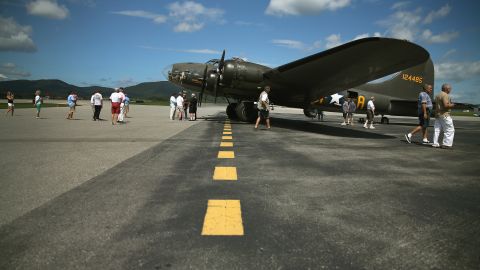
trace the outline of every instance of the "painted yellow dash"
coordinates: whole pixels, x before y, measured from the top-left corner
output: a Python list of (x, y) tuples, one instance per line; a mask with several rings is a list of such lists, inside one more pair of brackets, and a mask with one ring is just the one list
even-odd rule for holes
[(233, 142), (221, 142), (220, 145), (220, 147), (233, 147)]
[(232, 129), (230, 128), (224, 128), (223, 132), (224, 131), (225, 132), (226, 131), (230, 131), (231, 133)]
[(209, 200), (205, 217), (202, 231), (201, 235), (206, 236), (244, 236), (244, 231), (241, 213), (241, 209), (240, 200)]
[(227, 180), (233, 181), (237, 180), (237, 172), (236, 167), (215, 167), (213, 178), (213, 180)]
[(229, 126), (231, 125), (227, 126), (225, 124), (224, 128), (232, 129), (231, 128), (233, 127)]
[(223, 135), (230, 135), (233, 133), (230, 131), (225, 131), (224, 130)]
[(231, 136), (222, 136), (222, 140), (231, 140), (234, 138)]
[(218, 158), (235, 158), (234, 153), (234, 151), (219, 151), (218, 154)]

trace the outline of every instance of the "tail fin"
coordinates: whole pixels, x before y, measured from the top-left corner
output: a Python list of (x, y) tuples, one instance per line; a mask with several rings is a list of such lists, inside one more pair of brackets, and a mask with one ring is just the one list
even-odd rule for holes
[(427, 61), (419, 65), (401, 71), (386, 79), (380, 79), (380, 82), (376, 82), (365, 84), (354, 88), (370, 92), (388, 96), (392, 99), (405, 100), (416, 100), (420, 91), (421, 91), (424, 84), (431, 84), (433, 87), (434, 81), (434, 69), (432, 60), (429, 58)]

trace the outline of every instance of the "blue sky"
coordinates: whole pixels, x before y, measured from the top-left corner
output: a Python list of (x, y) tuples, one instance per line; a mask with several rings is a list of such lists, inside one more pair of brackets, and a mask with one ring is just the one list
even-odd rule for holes
[(432, 1), (322, 0), (219, 1), (111, 0), (0, 0), (0, 80), (29, 79), (60, 79), (79, 86), (99, 85), (112, 87), (133, 85), (141, 82), (164, 80), (164, 69), (171, 64), (184, 61), (203, 62), (213, 58), (219, 58), (222, 50), (226, 49), (228, 57), (241, 57), (251, 61), (275, 67), (361, 37), (377, 36), (407, 39), (424, 47), (430, 52), (436, 68), (436, 92), (442, 82), (452, 83), (454, 100), (480, 104), (480, 20), (478, 15), (480, 1)]

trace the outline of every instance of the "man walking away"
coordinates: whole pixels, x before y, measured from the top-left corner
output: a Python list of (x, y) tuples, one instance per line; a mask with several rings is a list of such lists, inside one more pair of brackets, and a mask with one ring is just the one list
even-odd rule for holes
[(101, 110), (103, 106), (103, 98), (101, 94), (100, 94), (98, 90), (97, 89), (93, 95), (92, 94), (91, 100), (91, 104), (94, 108), (94, 110), (93, 121), (100, 120), (100, 118), (99, 118)]
[(348, 104), (348, 109), (347, 124), (354, 125), (353, 120), (353, 115), (356, 110), (356, 105), (354, 100), (352, 99), (351, 98)]
[(451, 108), (455, 105), (452, 103), (449, 95), (452, 89), (449, 84), (442, 84), (442, 90), (435, 98), (435, 104), (436, 108), (434, 130), (433, 144), (432, 146), (437, 148), (440, 147), (438, 142), (439, 136), (441, 131), (443, 131), (443, 139), (442, 148), (450, 149), (453, 145), (454, 134), (455, 130), (454, 128), (453, 121), (450, 115)]
[(350, 99), (351, 98), (347, 98), (342, 104), (342, 109), (344, 121), (343, 122), (341, 125), (346, 125), (348, 113), (348, 106)]
[(198, 101), (195, 94), (193, 92), (191, 95), (191, 98), (189, 102), (189, 106), (188, 110), (190, 115), (190, 121), (196, 121), (196, 119), (197, 105)]
[(174, 93), (173, 92), (170, 98), (170, 116), (169, 114), (170, 120), (174, 120), (175, 116), (176, 106), (177, 106), (176, 99), (176, 94)]
[(433, 107), (431, 99), (429, 95), (431, 94), (432, 90), (432, 86), (426, 83), (423, 87), (423, 91), (419, 93), (418, 102), (418, 115), (419, 123), (409, 134), (405, 134), (405, 138), (408, 143), (411, 143), (412, 134), (413, 135), (421, 130), (423, 134), (423, 144), (428, 144), (429, 142), (427, 138), (427, 129), (429, 125), (430, 113)]
[[(373, 125), (374, 116), (375, 108), (374, 104), (375, 98), (372, 96), (368, 102), (367, 105), (367, 120), (364, 125), (364, 128), (376, 129), (375, 128)], [(368, 128), (368, 124), (370, 121), (370, 125)]]
[(176, 100), (178, 115), (178, 117), (180, 121), (183, 120), (184, 111), (183, 106), (184, 99), (183, 98), (183, 93), (180, 92), (177, 97)]
[(257, 121), (256, 119), (255, 129), (258, 129), (258, 126), (261, 120), (261, 119), (265, 119), (266, 123), (267, 129), (270, 129), (269, 110), (269, 100), (268, 95), (272, 89), (268, 85), (264, 87), (264, 91), (262, 91), (260, 95), (258, 100), (257, 107), (259, 111)]

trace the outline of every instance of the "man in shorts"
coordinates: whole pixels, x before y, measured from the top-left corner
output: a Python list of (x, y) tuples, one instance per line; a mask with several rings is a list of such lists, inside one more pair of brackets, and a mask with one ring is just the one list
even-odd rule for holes
[(72, 91), (68, 97), (67, 98), (67, 104), (69, 108), (69, 111), (67, 115), (66, 119), (70, 120), (73, 119), (73, 113), (75, 112), (76, 102), (76, 96), (75, 92)]
[(111, 103), (111, 111), (112, 115), (111, 122), (112, 120), (112, 125), (116, 125), (120, 111), (120, 105), (122, 102), (122, 96), (124, 96), (119, 93), (119, 88), (115, 88), (115, 92), (112, 93), (110, 97)]
[(412, 135), (413, 135), (421, 130), (423, 135), (423, 144), (428, 144), (430, 143), (427, 138), (427, 129), (429, 125), (430, 117), (430, 112), (432, 111), (433, 105), (430, 96), (432, 92), (432, 85), (424, 84), (422, 93), (421, 91), (418, 98), (418, 114), (419, 124), (409, 133), (404, 135), (407, 142), (411, 144)]
[(264, 87), (264, 91), (262, 91), (260, 95), (258, 100), (257, 107), (259, 111), (257, 121), (256, 119), (255, 129), (258, 129), (259, 122), (263, 119), (265, 119), (267, 129), (270, 129), (269, 110), (270, 110), (269, 105), (269, 100), (268, 95), (272, 89), (268, 85)]

